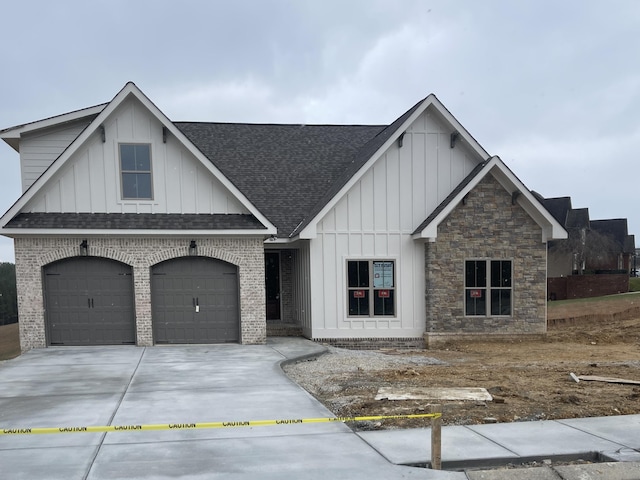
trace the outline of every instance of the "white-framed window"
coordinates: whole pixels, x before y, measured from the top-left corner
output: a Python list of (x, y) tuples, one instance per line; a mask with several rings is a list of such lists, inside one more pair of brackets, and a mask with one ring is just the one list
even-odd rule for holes
[(152, 179), (151, 148), (151, 144), (135, 144), (127, 143), (119, 145), (122, 199), (138, 199), (149, 200), (153, 199)]
[(347, 260), (347, 279), (348, 317), (365, 317), (396, 316), (396, 301), (395, 260)]
[(496, 260), (478, 259), (478, 260), (465, 260), (465, 316), (512, 316), (513, 303), (512, 260)]

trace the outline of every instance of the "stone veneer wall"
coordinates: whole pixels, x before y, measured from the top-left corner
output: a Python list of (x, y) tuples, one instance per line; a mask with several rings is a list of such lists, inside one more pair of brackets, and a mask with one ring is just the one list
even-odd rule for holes
[[(21, 350), (46, 347), (42, 271), (42, 267), (55, 261), (79, 255), (79, 245), (82, 239), (78, 237), (21, 237), (14, 240), (15, 251)], [(153, 346), (151, 305), (150, 272), (152, 266), (162, 261), (188, 255), (188, 248), (191, 238), (157, 237), (87, 237), (90, 256), (105, 257), (133, 266), (137, 344), (141, 346)], [(236, 238), (219, 237), (215, 238), (196, 238), (198, 255), (222, 260), (238, 266), (240, 290), (241, 344), (261, 344), (266, 342), (264, 250), (262, 237)]]
[[(426, 244), (425, 249), (427, 329), (425, 335), (429, 343), (438, 342), (438, 335), (443, 340), (458, 336), (492, 334), (541, 334), (546, 332), (546, 244), (542, 243), (541, 229), (518, 204), (512, 206), (512, 196), (489, 174), (467, 196), (466, 205), (461, 203), (452, 212), (438, 227), (438, 236), (435, 242)], [(464, 316), (464, 284), (465, 260), (482, 258), (513, 260), (513, 316)]]

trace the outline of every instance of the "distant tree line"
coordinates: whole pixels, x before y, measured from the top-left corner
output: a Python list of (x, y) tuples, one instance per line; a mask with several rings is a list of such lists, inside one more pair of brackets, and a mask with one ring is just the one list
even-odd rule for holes
[(13, 263), (3, 262), (0, 265), (0, 325), (16, 322), (18, 317), (17, 300), (17, 292), (16, 283), (15, 266)]

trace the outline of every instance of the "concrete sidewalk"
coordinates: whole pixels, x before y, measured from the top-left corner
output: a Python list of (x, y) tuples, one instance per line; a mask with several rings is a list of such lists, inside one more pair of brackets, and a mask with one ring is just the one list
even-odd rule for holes
[[(630, 462), (613, 464), (605, 473), (617, 476), (545, 477), (512, 476), (539, 473), (538, 469), (440, 472), (406, 465), (425, 464), (430, 455), (428, 430), (383, 431), (355, 434), (345, 425), (337, 422), (313, 424), (214, 429), (36, 435), (0, 435), (0, 462), (3, 479), (198, 479), (309, 478), (389, 479), (412, 478), (428, 479), (577, 478), (601, 478), (640, 479), (637, 454), (640, 447), (640, 416), (443, 428), (443, 452), (444, 468), (476, 468), (520, 461), (603, 452), (612, 459)], [(323, 353), (324, 347), (300, 338), (276, 338), (261, 346), (221, 345), (142, 347), (60, 347), (29, 351), (16, 359), (0, 363), (0, 429), (110, 425), (186, 423), (329, 417), (333, 414), (283, 374), (280, 363)], [(583, 475), (582, 466), (569, 466), (570, 472)], [(639, 472), (637, 476), (626, 476), (621, 467)], [(545, 469), (555, 475), (561, 467)], [(583, 466), (604, 468), (603, 464)]]
[[(442, 427), (442, 467), (447, 470), (465, 470), (468, 479), (532, 478), (537, 479), (640, 479), (640, 415), (631, 415), (551, 421), (523, 422), (515, 423)], [(400, 465), (424, 465), (430, 461), (430, 429), (400, 430), (361, 432), (357, 434), (391, 462)], [(574, 465), (551, 467), (554, 462), (568, 462), (577, 460), (592, 462), (610, 462), (587, 465)], [(534, 462), (549, 464), (542, 467), (526, 469), (512, 469), (514, 465), (530, 464)]]

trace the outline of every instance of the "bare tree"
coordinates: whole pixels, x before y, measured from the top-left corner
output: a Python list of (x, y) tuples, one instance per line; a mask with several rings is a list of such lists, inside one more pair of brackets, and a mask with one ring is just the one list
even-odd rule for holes
[(568, 231), (568, 239), (553, 241), (549, 247), (550, 252), (563, 255), (571, 255), (573, 266), (573, 271), (578, 274), (584, 274), (585, 270), (608, 269), (613, 270), (618, 268), (618, 257), (621, 252), (621, 247), (611, 235), (605, 234), (598, 231), (584, 228), (570, 228)]

